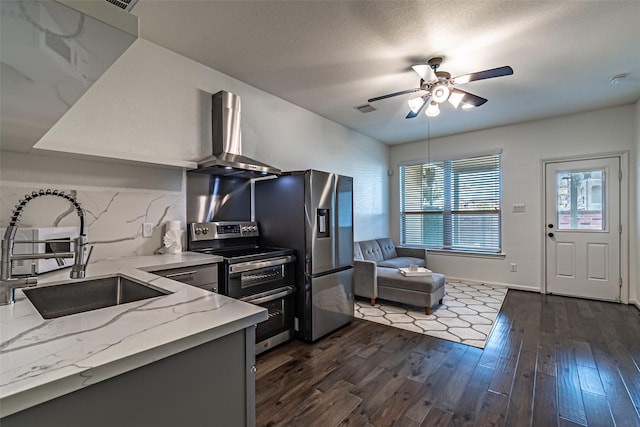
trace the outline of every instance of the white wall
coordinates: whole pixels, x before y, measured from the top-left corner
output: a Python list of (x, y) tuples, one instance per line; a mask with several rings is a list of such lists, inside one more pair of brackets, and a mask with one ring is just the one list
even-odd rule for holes
[[(631, 105), (602, 110), (439, 138), (430, 142), (431, 159), (441, 159), (494, 150), (502, 150), (503, 184), (503, 251), (506, 255), (505, 259), (431, 254), (430, 259), (430, 268), (454, 277), (506, 284), (540, 291), (542, 283), (542, 245), (544, 241), (544, 228), (542, 212), (542, 161), (547, 159), (622, 151), (634, 152), (634, 128), (635, 106)], [(398, 162), (414, 159), (427, 159), (427, 142), (423, 141), (391, 147), (390, 166), (396, 172), (390, 183), (390, 228), (394, 240), (399, 241), (399, 199)], [(630, 158), (631, 179), (630, 186), (636, 191), (635, 181), (636, 158), (634, 154)], [(526, 203), (526, 213), (511, 213), (511, 206), (516, 203)], [(631, 205), (631, 218), (637, 219), (637, 206)], [(517, 273), (509, 272), (509, 263), (517, 263)]]
[[(138, 159), (161, 164), (194, 161), (211, 153), (211, 129), (210, 94), (226, 89), (241, 96), (242, 103), (243, 154), (285, 170), (314, 168), (354, 176), (354, 233), (357, 241), (388, 234), (388, 147), (374, 140), (145, 40), (139, 39), (36, 145), (39, 153), (68, 152), (121, 159)], [(143, 216), (155, 223), (161, 218), (166, 207), (153, 201), (157, 196), (171, 198), (171, 217), (165, 216), (162, 220), (177, 219), (185, 221), (183, 170), (136, 164), (105, 163), (94, 158), (65, 158), (34, 154), (3, 153), (0, 190), (1, 216), (4, 220), (21, 194), (41, 187), (77, 190), (80, 203), (93, 204), (92, 213), (102, 211), (117, 192), (116, 201), (129, 194), (127, 204), (110, 203), (110, 221), (92, 223), (89, 229), (89, 240), (107, 241), (107, 235), (120, 236), (118, 224), (126, 226), (127, 248), (121, 243), (104, 243), (95, 259), (119, 253), (151, 253), (157, 246), (133, 237)], [(45, 212), (57, 201), (48, 199), (39, 216), (29, 218), (36, 225), (49, 225), (64, 207), (56, 205), (53, 213)]]

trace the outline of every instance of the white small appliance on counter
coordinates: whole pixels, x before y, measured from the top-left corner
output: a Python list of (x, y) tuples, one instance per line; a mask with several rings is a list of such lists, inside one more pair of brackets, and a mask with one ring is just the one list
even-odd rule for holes
[[(74, 252), (74, 239), (78, 237), (79, 233), (79, 227), (75, 226), (68, 227), (31, 227), (33, 228), (22, 227), (18, 228), (15, 237), (13, 254), (51, 253)], [(71, 258), (61, 258), (26, 260), (13, 260), (13, 269), (12, 271), (14, 275), (25, 275), (40, 274), (67, 267), (72, 266), (75, 258)], [(57, 242), (37, 243), (22, 243), (19, 241), (34, 241), (37, 240), (54, 240)]]

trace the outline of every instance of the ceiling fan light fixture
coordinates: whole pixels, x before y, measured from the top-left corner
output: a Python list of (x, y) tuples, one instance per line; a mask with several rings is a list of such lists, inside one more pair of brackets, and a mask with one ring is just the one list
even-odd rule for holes
[[(513, 69), (509, 66), (503, 66), (454, 77), (448, 72), (438, 70), (444, 58), (440, 57), (435, 57), (428, 60), (426, 64), (417, 64), (412, 66), (413, 70), (420, 76), (420, 86), (368, 99), (368, 102), (379, 101), (398, 96), (409, 94), (414, 94), (412, 99), (408, 101), (410, 110), (404, 119), (413, 119), (420, 115), (423, 110), (428, 117), (437, 117), (440, 112), (440, 104), (448, 100), (456, 108), (467, 110), (474, 109), (485, 104), (489, 100), (475, 94), (458, 89), (455, 85), (481, 80), (492, 79), (498, 77), (513, 75)], [(622, 74), (611, 77), (612, 83), (622, 81), (626, 77)], [(420, 93), (421, 97), (416, 97), (415, 93)]]
[(424, 103), (424, 99), (420, 96), (416, 97), (408, 100), (408, 105), (412, 112), (417, 113), (420, 109)]
[(464, 93), (462, 93), (458, 91), (455, 91), (450, 94), (448, 101), (456, 108), (458, 108), (464, 97)]
[(439, 105), (436, 101), (431, 101), (425, 112), (425, 114), (429, 117), (435, 117), (439, 115), (440, 113)]
[(446, 101), (449, 97), (450, 93), (450, 89), (447, 85), (440, 83), (436, 83), (431, 90), (432, 96), (433, 101), (440, 103)]

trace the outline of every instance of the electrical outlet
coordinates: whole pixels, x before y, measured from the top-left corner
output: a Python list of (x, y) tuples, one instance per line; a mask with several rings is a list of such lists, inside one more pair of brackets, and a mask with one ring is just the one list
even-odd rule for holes
[(144, 238), (148, 238), (152, 237), (153, 231), (153, 224), (151, 223), (143, 223), (142, 228), (142, 235)]
[(512, 204), (512, 212), (515, 213), (522, 213), (526, 212), (526, 204), (522, 203)]
[(517, 264), (515, 263), (510, 263), (510, 272), (517, 272)]

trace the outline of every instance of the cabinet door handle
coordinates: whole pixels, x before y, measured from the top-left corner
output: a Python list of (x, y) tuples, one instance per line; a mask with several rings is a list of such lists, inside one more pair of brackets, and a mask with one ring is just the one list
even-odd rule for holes
[(193, 280), (194, 278), (193, 276), (198, 272), (196, 271), (188, 271), (190, 272), (185, 272), (169, 274), (165, 275), (164, 277), (171, 279), (178, 280), (175, 278), (180, 278), (184, 277), (185, 278), (181, 280)]

